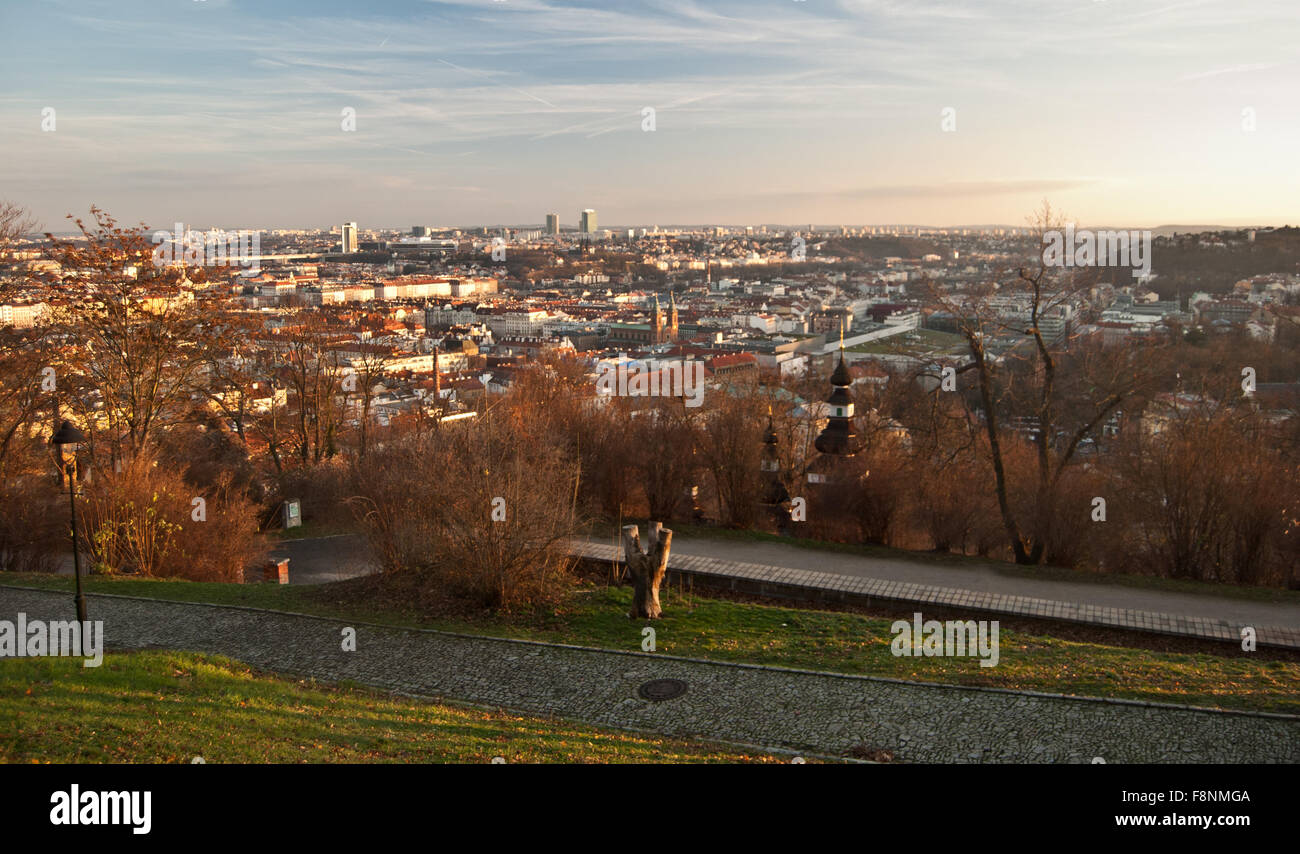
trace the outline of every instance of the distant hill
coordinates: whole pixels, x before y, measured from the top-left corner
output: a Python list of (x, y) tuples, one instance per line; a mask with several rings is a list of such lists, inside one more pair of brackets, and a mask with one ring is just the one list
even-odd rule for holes
[(1176, 234), (1192, 234), (1209, 232), (1236, 231), (1254, 229), (1261, 229), (1265, 226), (1236, 226), (1214, 225), (1164, 225), (1149, 229), (1154, 236), (1167, 237)]

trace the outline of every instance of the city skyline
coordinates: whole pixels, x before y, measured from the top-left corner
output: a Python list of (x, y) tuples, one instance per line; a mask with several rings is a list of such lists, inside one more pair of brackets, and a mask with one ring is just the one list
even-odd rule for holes
[[(1044, 198), (1077, 222), (1142, 227), (1189, 223), (1285, 225), (1300, 178), (1279, 168), (1300, 138), (1293, 101), (1297, 22), (1283, 2), (1079, 3), (1050, 10), (1014, 0), (968, 9), (949, 3), (836, 2), (631, 4), (613, 10), (597, 4), (527, 0), (396, 3), (366, 13), (332, 2), (254, 7), (230, 0), (187, 3), (59, 3), (0, 12), (0, 40), (14, 64), (12, 93), (0, 99), (6, 194), (30, 207), (46, 229), (62, 231), (66, 214), (83, 215), (94, 203), (124, 220), (164, 227), (175, 221), (309, 229), (352, 220), (395, 228), (404, 222), (535, 223), (544, 211), (598, 209), (609, 224), (751, 223), (1021, 225)], [(61, 49), (47, 51), (50, 32), (59, 33)]]

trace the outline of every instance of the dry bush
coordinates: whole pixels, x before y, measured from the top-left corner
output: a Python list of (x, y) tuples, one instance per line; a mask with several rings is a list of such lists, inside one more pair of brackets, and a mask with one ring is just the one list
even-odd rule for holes
[(661, 520), (680, 518), (679, 513), (689, 504), (687, 498), (690, 487), (698, 485), (697, 456), (694, 452), (696, 439), (689, 410), (676, 401), (661, 398), (635, 412), (623, 432), (625, 456), (611, 464), (632, 471), (644, 495), (647, 513), (650, 518)]
[[(355, 473), (343, 459), (336, 457), (318, 463), (287, 470), (280, 475), (274, 484), (272, 504), (277, 507), (284, 500), (300, 500), (303, 520), (324, 529), (347, 528), (355, 522), (348, 501), (356, 492), (353, 481)], [(279, 524), (279, 515), (273, 517), (273, 527)]]
[(1194, 413), (1173, 422), (1157, 435), (1129, 435), (1117, 453), (1112, 490), (1120, 503), (1110, 502), (1108, 519), (1123, 519), (1127, 536), (1110, 539), (1109, 565), (1114, 571), (1151, 572), (1167, 577), (1231, 583), (1280, 586), (1287, 581), (1289, 537), (1286, 507), (1294, 505), (1296, 490), (1294, 482), (1278, 475), (1288, 470), (1283, 454), (1262, 436), (1257, 422), (1236, 412)]
[(1054, 511), (1047, 519), (1044, 534), (1046, 543), (1045, 562), (1052, 565), (1079, 568), (1096, 568), (1108, 540), (1118, 533), (1116, 528), (1123, 525), (1122, 519), (1112, 524), (1110, 520), (1110, 506), (1107, 502), (1107, 521), (1093, 521), (1093, 499), (1107, 496), (1106, 478), (1095, 470), (1078, 466), (1064, 470), (1057, 490)]
[[(735, 391), (710, 393), (706, 397), (704, 411), (696, 431), (696, 446), (700, 463), (711, 475), (712, 493), (716, 500), (719, 522), (726, 527), (748, 528), (759, 518), (758, 498), (761, 493), (760, 463), (766, 421), (765, 402), (753, 388)], [(682, 453), (681, 444), (674, 443), (645, 453)]]
[[(94, 562), (101, 571), (135, 573), (151, 577), (179, 577), (197, 581), (241, 582), (245, 569), (265, 555), (265, 547), (257, 531), (257, 511), (254, 505), (232, 488), (228, 478), (222, 479), (213, 490), (202, 494), (187, 484), (178, 472), (155, 465), (149, 456), (142, 454), (123, 464), (121, 471), (98, 470), (90, 482), (82, 485), (79, 506), (81, 530)], [(197, 518), (196, 498), (204, 498), (202, 518)]]
[(0, 571), (55, 572), (59, 556), (69, 548), (69, 509), (67, 491), (62, 491), (62, 502), (53, 477), (42, 478), (26, 477), (0, 483)]
[(577, 466), (552, 447), (523, 440), (489, 415), (473, 422), (443, 426), (432, 435), (376, 449), (367, 459), (365, 470), (356, 472), (358, 494), (353, 503), (380, 566), (387, 572), (417, 572), (424, 586), (490, 609), (512, 611), (556, 603), (567, 593), (573, 577), (566, 540), (578, 527), (574, 512)]
[(856, 520), (860, 538), (866, 543), (893, 544), (895, 531), (907, 496), (909, 476), (902, 453), (895, 443), (887, 443), (864, 452), (860, 456), (862, 465), (868, 473), (858, 484), (856, 491), (847, 498), (850, 512)]
[(910, 504), (913, 510), (912, 521), (929, 539), (933, 550), (942, 552), (953, 551), (964, 554), (973, 540), (985, 486), (973, 464), (961, 460), (942, 466), (932, 460), (918, 460), (913, 468), (913, 493)]

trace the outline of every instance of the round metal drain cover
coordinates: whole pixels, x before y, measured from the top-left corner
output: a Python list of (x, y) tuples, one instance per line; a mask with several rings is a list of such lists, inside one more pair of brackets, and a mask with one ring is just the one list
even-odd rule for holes
[(663, 701), (673, 699), (682, 695), (687, 692), (687, 683), (677, 679), (657, 679), (643, 683), (637, 691), (642, 698), (653, 701)]

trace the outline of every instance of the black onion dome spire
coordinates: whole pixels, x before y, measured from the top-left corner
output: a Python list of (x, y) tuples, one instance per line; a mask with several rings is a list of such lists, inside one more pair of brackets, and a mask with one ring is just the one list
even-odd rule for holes
[(845, 362), (842, 349), (839, 361), (836, 368), (829, 379), (833, 386), (848, 388), (852, 381)]
[(790, 495), (780, 477), (780, 463), (777, 449), (778, 439), (773, 423), (769, 408), (769, 418), (767, 430), (764, 441), (763, 457), (761, 463), (761, 469), (766, 475), (761, 503), (769, 505), (780, 505), (790, 500)]
[(851, 456), (854, 452), (854, 445), (857, 437), (853, 429), (853, 405), (849, 387), (852, 381), (841, 349), (839, 362), (831, 377), (832, 391), (827, 400), (829, 411), (828, 423), (813, 443), (820, 453), (844, 456)]

